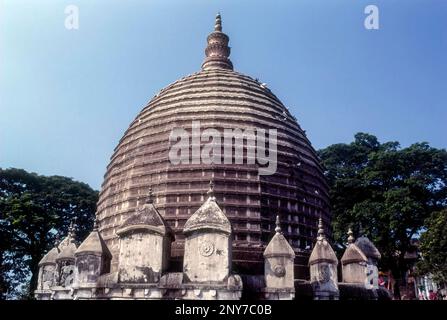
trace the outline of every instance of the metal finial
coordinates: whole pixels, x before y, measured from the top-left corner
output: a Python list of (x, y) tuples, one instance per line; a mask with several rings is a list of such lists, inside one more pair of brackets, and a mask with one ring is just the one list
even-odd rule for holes
[(209, 185), (209, 191), (208, 189), (207, 193), (209, 197), (209, 198), (214, 199), (214, 184), (212, 180), (210, 180)]
[(152, 204), (153, 202), (153, 192), (152, 187), (149, 187), (148, 195), (146, 201), (147, 204)]
[(215, 31), (222, 31), (222, 24), (220, 12), (218, 13), (217, 14), (215, 20)]
[(277, 215), (276, 218), (275, 225), (276, 223), (275, 232), (277, 233), (281, 233), (280, 220), (279, 215)]
[(347, 233), (348, 235), (348, 244), (352, 244), (353, 243), (355, 239), (353, 235), (353, 232), (351, 228), (349, 228)]
[(320, 217), (318, 223), (318, 227), (317, 240), (321, 240), (320, 241), (324, 239), (325, 237), (323, 222), (321, 216)]

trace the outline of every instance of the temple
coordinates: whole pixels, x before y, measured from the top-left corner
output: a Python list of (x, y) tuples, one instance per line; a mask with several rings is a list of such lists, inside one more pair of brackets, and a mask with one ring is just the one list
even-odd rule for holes
[[(90, 234), (79, 246), (75, 241), (73, 225), (66, 237), (41, 259), (36, 299), (268, 299), (354, 299), (357, 292), (371, 299), (379, 299), (383, 294), (377, 284), (377, 262), (381, 254), (364, 235), (354, 242), (352, 234), (340, 264), (331, 246), (330, 213), (328, 187), (316, 153), (296, 119), (264, 83), (235, 71), (230, 56), (229, 38), (222, 30), (222, 19), (218, 13), (213, 32), (208, 36), (204, 59), (200, 71), (177, 80), (156, 94), (131, 123), (116, 147), (106, 171), (97, 207), (95, 226)], [(194, 134), (191, 123), (196, 121), (206, 130), (221, 133), (228, 129), (262, 128), (278, 130), (275, 139), (276, 170), (275, 174), (260, 174), (263, 163), (251, 161), (248, 140), (243, 145), (243, 151), (238, 159), (235, 151), (231, 161), (172, 163), (169, 156), (172, 131), (178, 129)]]

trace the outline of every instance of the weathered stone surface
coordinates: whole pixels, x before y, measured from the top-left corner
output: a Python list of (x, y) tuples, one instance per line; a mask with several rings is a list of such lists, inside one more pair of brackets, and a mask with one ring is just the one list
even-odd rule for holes
[(342, 267), (342, 274), (343, 282), (348, 283), (354, 283), (364, 285), (367, 283), (367, 263), (368, 259), (359, 247), (353, 242), (354, 238), (351, 229), (348, 233), (349, 236), (348, 241), (349, 243), (341, 259)]
[(185, 234), (187, 234), (197, 230), (206, 229), (218, 231), (229, 234), (231, 233), (231, 226), (229, 221), (214, 199), (209, 198), (186, 222), (183, 230)]
[(158, 282), (160, 276), (162, 271), (163, 257), (163, 237), (159, 235), (142, 232), (134, 232), (126, 234), (120, 241), (121, 245), (119, 260), (119, 282), (146, 283)]
[(78, 256), (82, 254), (94, 254), (102, 256), (103, 255), (107, 257), (111, 258), (111, 254), (100, 234), (98, 230), (94, 229), (89, 235), (81, 244), (75, 253), (75, 256)]
[(119, 268), (118, 267), (119, 282), (130, 283), (155, 283), (159, 281), (162, 274), (167, 268), (169, 264), (171, 241), (173, 237), (171, 229), (166, 223), (153, 204), (152, 199), (152, 192), (150, 189), (150, 195), (148, 200), (141, 209), (136, 209), (134, 215), (128, 218), (117, 232), (120, 237)]
[(285, 238), (281, 232), (279, 221), (279, 216), (277, 216), (275, 233), (264, 252), (265, 264), (264, 274), (266, 287), (264, 291), (264, 298), (269, 299), (293, 299), (294, 295), (294, 262), (295, 254), (293, 249)]
[(49, 290), (55, 285), (55, 281), (57, 274), (57, 267), (55, 263), (53, 264), (47, 264), (41, 265), (39, 269), (38, 280), (38, 284), (37, 289), (40, 290)]
[(110, 263), (112, 256), (101, 236), (95, 223), (94, 229), (78, 248), (75, 253), (76, 277), (77, 285), (80, 286), (90, 283), (95, 283), (100, 275), (105, 273), (110, 272)]
[(318, 237), (309, 259), (310, 273), (310, 282), (313, 288), (314, 294), (314, 299), (318, 300), (335, 299), (339, 298), (337, 271), (338, 260), (332, 248), (326, 238), (323, 227), (322, 219), (320, 218), (318, 226)]
[(48, 251), (40, 261), (39, 264), (39, 266), (43, 266), (47, 264), (56, 264), (56, 260), (59, 254), (59, 250), (57, 246)]
[(229, 237), (229, 235), (224, 233), (210, 231), (205, 233), (196, 232), (189, 235), (185, 242), (185, 251), (183, 271), (189, 281), (194, 282), (220, 281), (224, 281), (229, 274), (231, 269), (231, 263), (230, 259), (231, 251)]
[(59, 250), (57, 246), (48, 251), (43, 258), (39, 261), (39, 268), (38, 279), (37, 290), (48, 290), (54, 285), (57, 278), (57, 265), (56, 260), (59, 254)]
[(230, 239), (231, 231), (231, 224), (217, 203), (213, 192), (213, 184), (210, 182), (210, 189), (208, 193), (209, 198), (205, 202), (188, 220), (185, 224), (184, 231), (186, 237), (185, 242), (183, 270), (187, 281), (194, 282), (224, 282), (231, 272), (231, 243)]

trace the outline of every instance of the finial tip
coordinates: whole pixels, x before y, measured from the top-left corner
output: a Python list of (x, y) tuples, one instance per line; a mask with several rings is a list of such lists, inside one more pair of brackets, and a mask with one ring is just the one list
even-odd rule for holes
[(355, 239), (353, 235), (353, 232), (351, 228), (349, 228), (348, 231), (348, 237), (347, 241), (348, 239), (348, 244), (349, 244), (353, 243)]
[(214, 197), (214, 184), (212, 180), (210, 180), (209, 184), (209, 188), (207, 192), (207, 193), (210, 199), (211, 198), (212, 200), (216, 199)]
[(220, 12), (218, 12), (215, 19), (215, 31), (222, 31), (222, 25)]
[(146, 203), (151, 204), (153, 203), (153, 191), (152, 187), (149, 187), (147, 201), (146, 199)]
[(318, 221), (318, 225), (317, 240), (323, 240), (325, 238), (324, 229), (322, 218), (321, 215)]
[(276, 223), (275, 232), (277, 233), (281, 233), (280, 220), (279, 215), (277, 215), (276, 218), (275, 225)]

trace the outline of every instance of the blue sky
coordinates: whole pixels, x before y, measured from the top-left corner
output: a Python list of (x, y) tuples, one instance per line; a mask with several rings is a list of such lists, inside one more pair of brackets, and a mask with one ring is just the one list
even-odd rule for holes
[[(435, 147), (446, 148), (447, 88), (447, 1), (441, 0), (336, 0), (267, 1), (253, 0), (190, 0), (186, 1), (108, 0), (68, 1), (46, 0), (0, 0), (0, 167), (17, 167), (47, 175), (55, 174), (69, 176), (99, 188), (109, 159), (119, 139), (129, 124), (155, 93), (176, 79), (199, 70), (204, 54), (206, 37), (213, 27), (215, 12), (221, 11), (224, 31), (230, 36), (231, 56), (235, 69), (264, 81), (291, 111), (306, 131), (316, 149), (335, 143), (351, 141), (355, 132), (362, 131), (377, 135), (380, 141), (398, 140), (404, 146), (425, 140)], [(380, 11), (380, 30), (365, 30), (363, 23), (366, 16), (363, 9), (369, 4), (377, 5)], [(79, 30), (66, 30), (64, 8), (71, 3), (79, 7)]]

